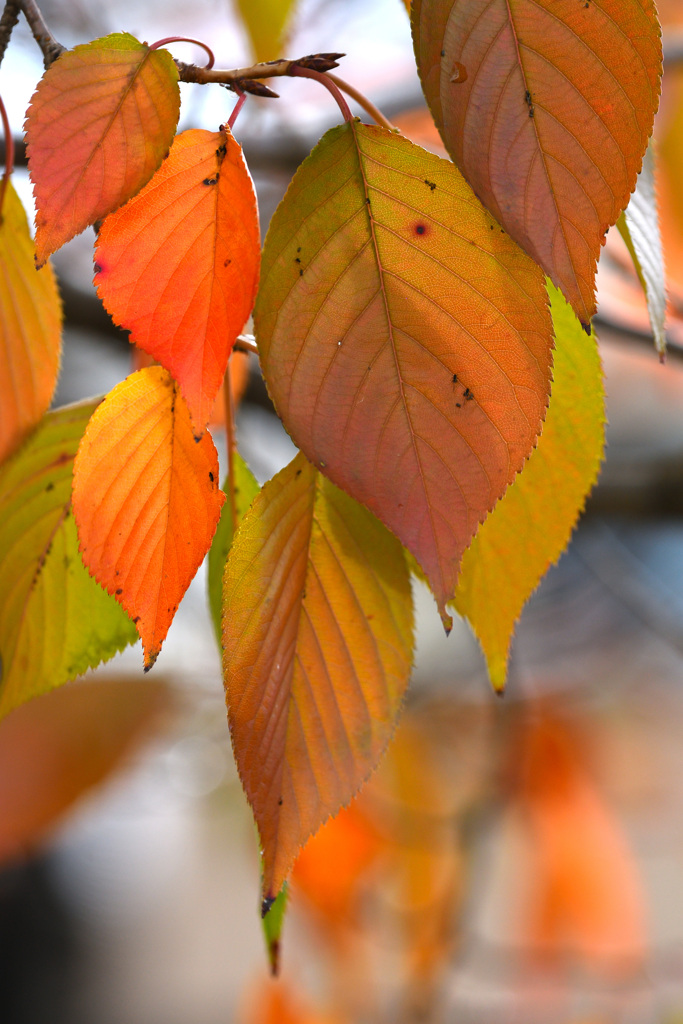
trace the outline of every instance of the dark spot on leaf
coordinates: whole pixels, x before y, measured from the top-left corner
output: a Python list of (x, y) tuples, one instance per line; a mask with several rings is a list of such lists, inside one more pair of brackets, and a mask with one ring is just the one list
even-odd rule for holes
[(122, 588), (118, 588), (115, 593), (116, 593), (117, 596), (122, 594)]
[(302, 470), (300, 469), (299, 468), (296, 472), (295, 476), (298, 477), (300, 475), (301, 475)]
[(367, 205), (370, 205), (370, 198), (368, 197), (366, 197), (365, 201)]
[(417, 223), (414, 228), (415, 234), (422, 236), (427, 233), (427, 226), (422, 223)]
[(461, 408), (461, 403), (457, 402), (459, 403), (456, 403), (456, 407)]
[(302, 267), (301, 269), (300, 267), (299, 272), (300, 277), (302, 277), (304, 272)]
[(141, 616), (137, 616), (132, 619), (132, 620), (134, 624), (137, 624), (138, 621), (139, 623), (140, 617)]
[(452, 378), (452, 382), (453, 384), (457, 383), (458, 379), (457, 374), (455, 373), (453, 373)]
[(282, 806), (283, 804), (283, 799), (284, 798), (280, 797), (278, 802), (278, 806)]
[(297, 256), (294, 261), (295, 263), (300, 264), (301, 264), (301, 259)]
[(54, 488), (54, 484), (53, 482), (49, 482), (45, 487), (45, 491), (48, 492), (52, 491)]
[(588, 323), (581, 322), (581, 325), (585, 333), (589, 336), (591, 335), (591, 326), (590, 322)]
[(224, 267), (227, 267), (231, 262), (231, 260), (230, 259), (226, 259), (224, 262)]
[(94, 266), (94, 270), (95, 274), (100, 274), (102, 271), (102, 265), (95, 261)]
[(443, 57), (445, 56), (445, 50), (442, 49), (440, 54), (442, 58)]
[(268, 913), (273, 905), (275, 901), (275, 897), (267, 896), (263, 898), (261, 905), (261, 915), (262, 919), (265, 918)]
[(300, 253), (302, 251), (301, 247), (298, 247), (297, 249), (297, 253)]
[(214, 476), (213, 472), (210, 471), (209, 474), (209, 478), (211, 482), (214, 482)]
[(219, 174), (218, 173), (212, 178), (205, 178), (202, 183), (207, 186), (215, 185), (219, 179)]
[(432, 191), (434, 191), (437, 187), (435, 183), (425, 179), (424, 182), (430, 189)]
[(464, 399), (468, 401), (469, 401), (474, 399), (474, 395), (472, 391), (468, 388), (466, 388), (463, 394)]

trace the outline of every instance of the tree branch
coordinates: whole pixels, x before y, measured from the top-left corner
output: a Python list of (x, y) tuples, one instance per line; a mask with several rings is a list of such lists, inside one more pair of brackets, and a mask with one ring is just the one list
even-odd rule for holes
[(35, 0), (18, 0), (18, 5), (24, 14), (35, 39), (43, 54), (45, 68), (47, 68), (67, 49), (59, 43), (51, 33)]
[(268, 62), (261, 62), (246, 68), (232, 69), (222, 69), (204, 68), (182, 62), (176, 61), (181, 81), (202, 84), (214, 83), (262, 96), (274, 97), (278, 95), (258, 80), (267, 78), (293, 76), (293, 69), (297, 67), (322, 72), (328, 71), (338, 66), (337, 60), (345, 55), (333, 52), (306, 56), (295, 60), (282, 59)]
[(0, 21), (0, 64), (2, 61), (12, 32), (18, 20), (20, 9), (19, 0), (7, 0)]

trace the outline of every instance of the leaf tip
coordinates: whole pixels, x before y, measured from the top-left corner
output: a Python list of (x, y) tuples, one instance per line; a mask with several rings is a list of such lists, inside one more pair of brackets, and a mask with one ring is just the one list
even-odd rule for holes
[(591, 321), (587, 322), (581, 321), (581, 325), (585, 333), (590, 337), (592, 332)]
[(266, 916), (275, 902), (276, 897), (268, 895), (263, 897), (261, 904), (261, 915), (262, 921)]
[(160, 648), (144, 649), (144, 673), (148, 673), (154, 665), (160, 652)]
[(448, 638), (452, 630), (453, 624), (453, 619), (451, 615), (447, 613), (446, 609), (440, 609), (440, 614), (445, 633)]

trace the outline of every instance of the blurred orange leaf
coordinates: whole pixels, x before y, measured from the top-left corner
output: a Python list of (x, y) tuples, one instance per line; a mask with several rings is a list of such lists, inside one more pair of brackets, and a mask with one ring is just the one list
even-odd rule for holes
[(409, 574), (399, 543), (369, 512), (323, 478), (301, 453), (263, 488), (245, 515), (231, 547), (224, 578), (223, 632), (226, 702), (238, 770), (257, 821), (264, 855), (263, 895), (268, 901), (279, 892), (304, 841), (332, 814), (349, 801), (376, 764), (391, 735), (410, 674), (412, 662), (412, 605)]
[(95, 283), (100, 297), (115, 322), (132, 333), (130, 339), (164, 366), (178, 382), (190, 412), (196, 436), (204, 431), (222, 382), (230, 352), (254, 305), (260, 261), (260, 239), (255, 190), (240, 149), (228, 129), (215, 133), (196, 129), (177, 135), (167, 159), (143, 190), (104, 221), (97, 242)]
[(646, 937), (642, 888), (631, 852), (618, 821), (600, 795), (586, 767), (581, 734), (556, 718), (543, 714), (524, 727), (514, 757), (520, 775), (517, 799), (530, 831), (532, 855), (532, 904), (529, 939), (546, 955), (554, 958), (567, 950), (580, 957), (590, 968), (611, 974), (634, 971), (642, 966)]
[(63, 53), (46, 71), (33, 96), (26, 120), (27, 151), (36, 204), (36, 259), (40, 267), (50, 254), (89, 225), (113, 211), (146, 184), (169, 150), (178, 118), (180, 104), (177, 67), (167, 50), (153, 50), (127, 33), (115, 33)]
[(414, 555), (429, 580), (445, 622), (451, 623), (444, 606), (455, 590), (460, 561), (477, 528), (525, 462), (538, 435), (549, 392), (552, 333), (543, 277), (538, 267), (497, 227), (454, 166), (385, 129), (354, 122), (330, 130), (297, 172), (272, 221), (264, 248), (262, 278), (254, 319), (264, 375), (279, 413), (297, 445), (332, 481), (370, 508)]
[(554, 0), (473, 0), (414, 0), (412, 18), (416, 57), (425, 95), (449, 151), (476, 193), (509, 233), (542, 267), (567, 298), (584, 325), (595, 314), (595, 271), (605, 234), (629, 201), (652, 129), (659, 98), (662, 57), (659, 25), (653, 0), (598, 0), (559, 4)]
[(114, 596), (133, 619), (143, 642), (146, 671), (154, 664), (177, 607), (210, 546), (225, 498), (218, 486), (218, 462), (216, 449), (209, 434), (195, 442), (188, 411), (172, 377), (162, 367), (151, 367), (137, 372), (115, 387), (96, 410), (81, 441), (74, 468), (73, 504), (83, 560), (94, 578)]
[(119, 679), (107, 679), (100, 681), (83, 681), (64, 687), (22, 706), (0, 723), (0, 863), (22, 856), (42, 840), (77, 799), (111, 773), (136, 743), (147, 733), (160, 712), (168, 705), (166, 685)]
[(52, 268), (47, 266), (36, 273), (33, 257), (33, 247), (24, 210), (11, 182), (7, 184), (0, 225), (0, 410), (0, 464), (10, 455), (42, 417), (49, 407), (56, 384), (60, 360), (62, 315), (61, 304)]
[(275, 981), (263, 978), (254, 989), (246, 1008), (240, 1016), (240, 1024), (345, 1024), (345, 1020), (336, 1014), (330, 1015), (312, 1010), (307, 1000), (287, 982), (282, 980)]

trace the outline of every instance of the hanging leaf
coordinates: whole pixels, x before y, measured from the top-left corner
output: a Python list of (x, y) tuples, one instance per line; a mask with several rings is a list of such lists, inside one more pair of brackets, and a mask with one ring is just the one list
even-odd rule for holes
[(134, 626), (112, 598), (105, 593), (88, 574), (81, 561), (71, 506), (72, 465), (86, 423), (99, 402), (93, 400), (49, 413), (20, 451), (0, 469), (0, 717), (25, 701), (65, 683), (107, 659), (136, 639)]
[(518, 243), (530, 254), (564, 293), (585, 326), (595, 313), (595, 275), (597, 261), (606, 232), (628, 203), (652, 129), (659, 99), (662, 58), (660, 31), (653, 0), (594, 0), (559, 3), (551, 0), (413, 0), (412, 22), (416, 58), (425, 95), (449, 152), (482, 201)]
[[(119, 767), (126, 757), (150, 732), (169, 703), (169, 691), (164, 684), (121, 678), (94, 681), (86, 680), (59, 689), (18, 709), (0, 724), (0, 865), (15, 859), (21, 861), (44, 840), (75, 802)], [(90, 587), (94, 582), (85, 574)]]
[(256, 818), (262, 844), (264, 867), (264, 911), (280, 890), (302, 843), (349, 800), (375, 766), (393, 730), (412, 666), (412, 604), (408, 572), (399, 543), (364, 509), (320, 475), (301, 453), (263, 488), (243, 520), (228, 557), (224, 583), (223, 641), (226, 696), (231, 732), (239, 773)]
[(617, 222), (618, 229), (628, 248), (646, 297), (648, 312), (656, 349), (662, 359), (666, 353), (666, 335), (665, 331), (667, 300), (666, 279), (658, 212), (655, 179), (655, 162), (653, 148), (649, 146), (643, 162), (643, 168), (638, 178), (637, 186), (626, 209)]
[[(210, 610), (218, 644), (221, 646), (222, 624), (223, 578), (226, 562), (236, 528), (233, 522), (232, 501), (226, 500), (208, 557), (208, 589)], [(247, 465), (236, 451), (233, 458), (235, 508), (237, 515), (237, 526), (260, 490), (260, 486)], [(227, 478), (222, 486), (229, 500), (229, 482)]]
[(49, 265), (36, 273), (33, 258), (33, 247), (26, 215), (10, 180), (5, 194), (0, 225), (0, 462), (4, 461), (39, 422), (50, 405), (57, 379), (60, 358), (62, 317), (61, 304), (53, 272)]
[(65, 52), (48, 68), (31, 100), (25, 124), (29, 165), (36, 203), (36, 261), (41, 267), (51, 253), (91, 224), (115, 210), (147, 183), (169, 150), (177, 124), (180, 103), (177, 67), (167, 50), (152, 50), (127, 33), (115, 33)]
[(235, 340), (251, 312), (255, 298), (260, 260), (260, 236), (255, 192), (240, 148), (227, 129), (217, 133), (194, 129), (176, 137), (168, 157), (143, 191), (105, 220), (97, 240), (95, 282), (100, 298), (116, 323), (132, 333), (129, 339), (166, 367), (179, 384), (189, 408), (196, 436), (205, 430)]
[(468, 619), (483, 648), (492, 685), (499, 691), (504, 690), (510, 641), (522, 608), (551, 564), (555, 563), (565, 548), (587, 498), (597, 478), (604, 451), (604, 396), (601, 365), (595, 337), (587, 337), (560, 293), (550, 286), (551, 306), (556, 343), (551, 399), (541, 437), (525, 468), (484, 523), (464, 557), (454, 604), (459, 613)]
[(279, 413), (296, 444), (333, 481), (372, 510), (416, 557), (428, 578), (446, 621), (445, 603), (453, 597), (460, 560), (478, 526), (522, 466), (538, 435), (549, 391), (552, 333), (542, 273), (492, 220), (454, 166), (385, 129), (353, 122), (330, 130), (300, 168), (274, 217), (264, 247), (262, 280), (255, 311), (255, 327), (265, 379)]
[(250, 40), (254, 58), (258, 61), (265, 61), (283, 58), (287, 43), (290, 23), (296, 0), (236, 0), (237, 9)]
[(110, 392), (93, 415), (79, 448), (74, 470), (73, 502), (83, 560), (94, 577), (114, 596), (133, 619), (143, 642), (145, 671), (153, 666), (181, 599), (210, 547), (225, 496), (219, 489), (217, 452), (209, 433), (194, 441), (188, 410), (173, 379), (162, 367), (151, 367), (132, 374)]

